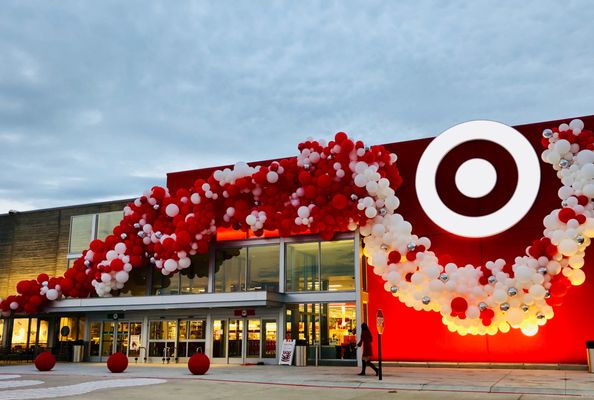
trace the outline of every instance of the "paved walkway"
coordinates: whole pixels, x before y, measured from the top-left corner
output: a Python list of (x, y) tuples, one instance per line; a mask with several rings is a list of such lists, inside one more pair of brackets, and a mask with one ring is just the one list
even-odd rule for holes
[[(445, 398), (488, 398), (487, 394), (502, 394), (515, 395), (494, 398), (523, 398), (527, 395), (532, 398), (564, 396), (568, 398), (594, 397), (594, 375), (584, 371), (556, 370), (435, 368), (391, 367), (384, 368), (384, 378), (381, 382), (374, 376), (356, 376), (359, 370), (354, 367), (298, 367), (276, 366), (227, 366), (213, 365), (205, 376), (194, 376), (189, 373), (185, 365), (131, 364), (124, 374), (110, 374), (104, 364), (86, 363), (58, 363), (53, 371), (43, 373), (36, 370), (32, 364), (26, 364), (0, 367), (0, 399), (15, 399), (59, 397), (60, 393), (48, 397), (48, 389), (58, 384), (71, 388), (76, 386), (75, 391), (65, 393), (60, 396), (81, 394), (79, 386), (84, 384), (93, 386), (92, 390), (113, 388), (117, 379), (121, 387), (128, 386), (155, 385), (145, 388), (146, 393), (138, 398), (160, 392), (175, 393), (172, 389), (160, 389), (158, 384), (167, 382), (183, 392), (183, 388), (199, 399), (200, 389), (196, 392), (196, 382), (204, 382), (202, 388), (216, 387), (221, 395), (213, 398), (227, 398), (222, 395), (226, 389), (231, 389), (235, 384), (258, 386), (258, 393), (267, 386), (272, 390), (288, 393), (308, 388), (340, 391), (357, 389), (359, 395), (366, 391), (373, 398), (383, 398), (380, 393), (404, 393), (415, 398), (426, 398), (431, 393), (457, 394)], [(39, 390), (20, 388), (28, 385), (39, 385)], [(350, 397), (342, 398), (363, 398), (368, 396)], [(119, 382), (126, 379), (130, 384)], [(104, 384), (97, 387), (97, 381)], [(176, 399), (186, 397), (175, 395)]]

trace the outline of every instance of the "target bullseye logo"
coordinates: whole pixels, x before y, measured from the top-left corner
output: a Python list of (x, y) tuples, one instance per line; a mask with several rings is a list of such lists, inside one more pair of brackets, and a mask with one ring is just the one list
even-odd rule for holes
[[(538, 158), (532, 146), (524, 136), (511, 127), (494, 121), (479, 120), (462, 123), (447, 130), (433, 140), (424, 152), (419, 162), (416, 175), (416, 190), (420, 205), (430, 219), (441, 228), (455, 235), (472, 238), (488, 237), (505, 231), (521, 220), (532, 207), (540, 186), (540, 170)], [(472, 215), (472, 211), (461, 210), (458, 203), (470, 200), (480, 201), (496, 189), (509, 193), (504, 202), (492, 202), (498, 208), (490, 210), (485, 215)], [(469, 158), (459, 165), (450, 165), (450, 161), (457, 148), (470, 147), (481, 142), (487, 142), (494, 150), (491, 155), (479, 151), (476, 157)], [(506, 159), (513, 164), (512, 171), (508, 176), (500, 176), (493, 163)], [(448, 203), (440, 191), (452, 191), (453, 195), (448, 197), (461, 200)]]

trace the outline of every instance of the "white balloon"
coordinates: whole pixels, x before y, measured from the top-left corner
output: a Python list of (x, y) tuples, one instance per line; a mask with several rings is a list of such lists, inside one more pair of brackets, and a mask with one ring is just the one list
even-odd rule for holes
[(306, 206), (301, 206), (297, 211), (299, 217), (302, 218), (308, 218), (310, 214), (310, 211), (308, 207)]
[(267, 181), (270, 183), (275, 183), (278, 181), (279, 177), (276, 171), (269, 171), (267, 174)]
[(59, 295), (59, 292), (55, 289), (49, 289), (46, 294), (47, 299), (51, 301), (53, 301), (57, 299)]
[(120, 283), (124, 283), (128, 281), (129, 277), (129, 274), (125, 271), (119, 271), (115, 274), (115, 278), (116, 282)]
[(167, 206), (165, 211), (166, 213), (166, 215), (172, 218), (178, 215), (179, 213), (179, 208), (176, 204), (172, 203), (168, 205)]
[(178, 266), (178, 265), (176, 261), (172, 259), (167, 259), (169, 260), (166, 260), (163, 266), (164, 269), (170, 272), (172, 272), (176, 270)]

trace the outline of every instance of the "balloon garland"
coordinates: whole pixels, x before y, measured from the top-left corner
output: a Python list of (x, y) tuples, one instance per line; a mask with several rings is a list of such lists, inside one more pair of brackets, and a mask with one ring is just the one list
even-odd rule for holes
[(430, 249), (430, 239), (413, 235), (411, 224), (395, 212), (400, 202), (394, 191), (403, 183), (396, 166), (397, 157), (382, 146), (365, 147), (361, 141), (354, 142), (341, 131), (328, 143), (310, 140), (298, 145), (299, 156), (272, 162), (267, 166), (250, 166), (244, 163), (215, 172), (206, 179), (198, 179), (192, 187), (172, 194), (165, 188), (155, 187), (125, 207), (122, 221), (105, 240), (94, 240), (62, 278), (40, 274), (36, 280), (24, 280), (17, 284), (17, 294), (2, 300), (0, 306), (3, 316), (21, 312), (36, 313), (49, 302), (64, 297), (84, 298), (94, 293), (101, 298), (123, 288), (132, 270), (150, 264), (164, 275), (175, 274), (191, 265), (190, 255), (208, 252), (208, 246), (219, 227), (227, 227), (261, 236), (265, 230), (277, 230), (282, 237), (305, 232), (319, 235), (325, 240), (331, 240), (335, 233), (359, 228), (364, 241), (364, 252), (377, 275), (385, 281), (384, 287), (407, 306), (420, 310), (439, 312), (448, 330), (462, 334), (495, 334), (519, 327), (526, 335), (532, 335), (554, 315), (553, 306), (559, 305), (571, 285), (577, 286), (584, 282), (584, 252), (594, 234), (594, 133), (585, 129), (582, 120), (575, 120), (543, 132), (543, 161), (552, 165), (563, 185), (558, 193), (563, 205), (545, 217), (543, 237), (535, 241), (511, 265), (500, 259), (478, 266), (441, 263)]

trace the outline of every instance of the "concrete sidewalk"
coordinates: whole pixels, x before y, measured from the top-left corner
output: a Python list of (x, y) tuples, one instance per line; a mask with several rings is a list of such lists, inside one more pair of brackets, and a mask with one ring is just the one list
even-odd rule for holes
[[(359, 369), (352, 367), (299, 367), (277, 366), (229, 366), (213, 365), (206, 375), (202, 376), (191, 375), (184, 364), (163, 365), (159, 364), (131, 364), (123, 374), (112, 374), (107, 371), (105, 364), (87, 363), (59, 363), (52, 371), (44, 373), (38, 372), (32, 364), (28, 364), (0, 367), (0, 378), (4, 375), (19, 375), (24, 379), (39, 379), (45, 382), (58, 381), (62, 384), (72, 382), (81, 382), (97, 379), (154, 378), (164, 379), (169, 382), (196, 381), (215, 383), (235, 383), (307, 388), (378, 390), (400, 392), (442, 392), (455, 393), (539, 395), (581, 397), (594, 397), (594, 375), (583, 371), (561, 370), (438, 368), (384, 367), (383, 381), (379, 381), (375, 376), (358, 376)], [(6, 398), (0, 390), (0, 399)], [(147, 390), (154, 390), (155, 386)]]

